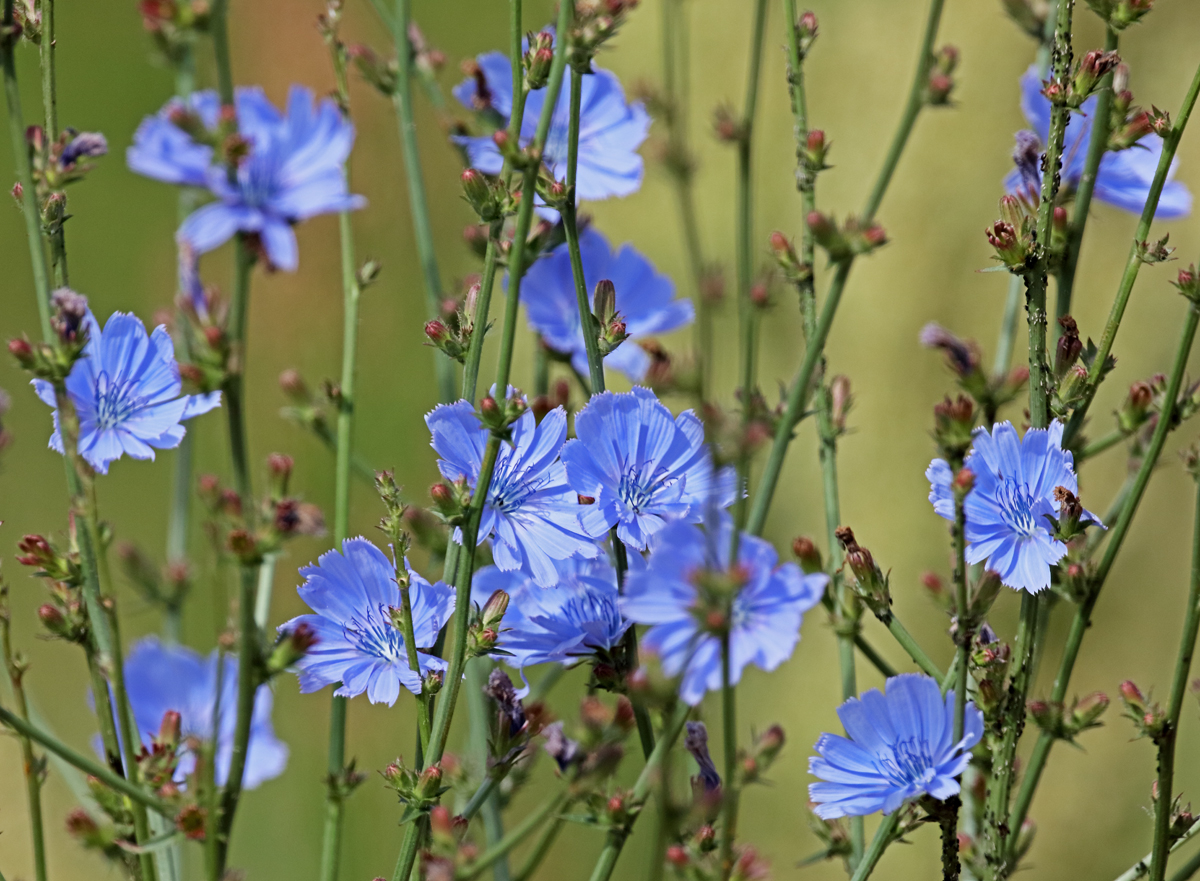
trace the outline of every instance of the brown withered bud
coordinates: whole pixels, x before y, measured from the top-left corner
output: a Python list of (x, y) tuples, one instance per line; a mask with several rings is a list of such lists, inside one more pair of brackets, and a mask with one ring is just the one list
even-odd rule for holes
[(1083, 347), (1075, 320), (1069, 315), (1065, 315), (1058, 319), (1062, 332), (1058, 342), (1056, 351), (1055, 372), (1057, 376), (1061, 378), (1069, 368), (1073, 366), (1081, 353)]

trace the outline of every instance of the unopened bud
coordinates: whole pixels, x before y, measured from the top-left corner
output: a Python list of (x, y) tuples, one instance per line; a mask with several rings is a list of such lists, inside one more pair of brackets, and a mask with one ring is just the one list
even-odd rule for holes
[(793, 543), (793, 552), (797, 558), (803, 571), (807, 574), (813, 574), (823, 571), (822, 557), (819, 550), (811, 539), (805, 536), (799, 536)]

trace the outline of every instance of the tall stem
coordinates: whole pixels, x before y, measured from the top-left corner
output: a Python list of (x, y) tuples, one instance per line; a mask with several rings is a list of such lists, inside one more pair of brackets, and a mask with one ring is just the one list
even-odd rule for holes
[[(37, 756), (33, 748), (33, 740), (27, 735), (20, 735), (22, 762), (27, 796), (35, 875), (36, 881), (47, 881), (46, 853), (41, 796), (41, 773), (43, 760)], [(11, 686), (15, 712), (18, 717), (27, 723), (29, 722), (29, 709), (23, 685), (24, 666), (19, 664), (11, 643), (10, 616), (4, 597), (5, 588), (0, 588), (0, 650)]]
[[(1137, 472), (1126, 494), (1115, 524), (1111, 529), (1104, 554), (1088, 587), (1087, 593), (1074, 614), (1052, 691), (1051, 702), (1061, 703), (1065, 700), (1074, 666), (1085, 634), (1091, 624), (1091, 616), (1112, 566), (1119, 552), (1172, 425), (1179, 392), (1200, 319), (1196, 304), (1192, 303), (1189, 307), (1166, 390), (1159, 419)], [(1026, 816), (1054, 740), (1053, 736), (1042, 731), (1036, 744), (1008, 822), (1009, 829), (1019, 829)]]
[(1194, 515), (1191, 582), (1184, 614), (1184, 623), (1163, 731), (1158, 740), (1158, 786), (1152, 856), (1149, 875), (1150, 881), (1164, 881), (1169, 843), (1169, 829), (1172, 812), (1174, 762), (1179, 722), (1196, 644), (1197, 632), (1200, 627), (1200, 485), (1198, 485), (1196, 508)]
[(454, 877), (464, 881), (475, 877), (504, 857), (515, 847), (523, 841), (543, 822), (562, 806), (568, 796), (568, 792), (564, 790), (547, 800), (540, 806), (526, 815), (524, 819), (500, 840), (490, 847), (474, 861), (456, 872)]
[(21, 203), (31, 260), (31, 268), (36, 296), (42, 335), (45, 340), (51, 338), (50, 315), (50, 292), (49, 270), (42, 240), (41, 221), (30, 159), (15, 67), (15, 47), (18, 37), (14, 22), (13, 0), (4, 0), (3, 22), (0, 31), (0, 66), (3, 72), (11, 145), (18, 181), (21, 186)]
[(955, 680), (955, 706), (952, 741), (957, 744), (963, 737), (969, 665), (968, 660), (973, 634), (968, 624), (968, 600), (967, 581), (968, 573), (965, 555), (966, 544), (965, 535), (966, 518), (963, 498), (956, 498), (954, 532), (955, 568), (954, 572), (957, 625), (955, 640), (957, 644), (957, 666)]
[(331, 701), (327, 769), (327, 792), (325, 810), (325, 819), (319, 877), (324, 881), (335, 881), (339, 874), (344, 808), (344, 795), (341, 791), (339, 781), (345, 769), (345, 744), (347, 699), (334, 695)]
[[(1110, 131), (1110, 118), (1113, 95), (1111, 71), (1102, 79), (1091, 123), (1090, 140), (1084, 167), (1075, 195), (1073, 214), (1057, 275), (1056, 319), (1070, 313), (1074, 284), (1081, 247), (1100, 163), (1107, 151)], [(1110, 27), (1106, 27), (1105, 51), (1114, 52), (1118, 49), (1118, 33)], [(1057, 340), (1059, 325), (1055, 322), (1053, 340)]]
[[(412, 95), (411, 77), (413, 64), (412, 48), (408, 33), (411, 16), (411, 0), (396, 0), (393, 20), (393, 39), (397, 54), (397, 84), (394, 98), (403, 153), (411, 214), (425, 289), (427, 318), (431, 320), (439, 316), (442, 290), (418, 146)], [(454, 400), (454, 372), (452, 362), (438, 353), (434, 360), (440, 401), (447, 402)]]
[(1068, 446), (1081, 428), (1101, 380), (1101, 372), (1110, 354), (1131, 293), (1142, 263), (1138, 255), (1139, 244), (1147, 240), (1161, 194), (1178, 146), (1200, 92), (1200, 67), (1199, 65), (1171, 129), (1162, 139), (1162, 151), (1134, 237), (1121, 281), (1089, 372), (1084, 401), (1075, 409), (1064, 433), (1063, 444)]
[[(761, 534), (781, 474), (784, 460), (796, 426), (804, 415), (812, 391), (811, 382), (820, 359), (853, 262), (849, 259), (839, 262), (813, 336), (808, 342), (803, 362), (788, 391), (787, 400), (750, 512), (746, 528), (752, 534)], [(863, 214), (864, 222), (873, 218), (883, 199), (923, 104), (933, 49), (945, 0), (931, 0), (916, 67), (905, 108), (880, 172), (866, 203)]]
[(720, 847), (722, 878), (729, 878), (732, 873), (738, 811), (739, 793), (737, 787), (737, 739), (736, 686), (731, 682), (730, 667), (730, 640), (727, 632), (721, 638), (721, 684), (724, 766), (724, 782), (721, 805), (722, 829)]
[(884, 816), (869, 846), (851, 877), (851, 881), (864, 881), (870, 876), (883, 853), (891, 842), (900, 818), (900, 810)]

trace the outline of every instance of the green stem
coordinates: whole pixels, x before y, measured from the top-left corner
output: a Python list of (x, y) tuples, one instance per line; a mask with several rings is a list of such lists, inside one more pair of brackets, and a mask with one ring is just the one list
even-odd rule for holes
[(1009, 810), (1009, 796), (1014, 774), (1014, 762), (1017, 743), (1024, 726), (1027, 694), (1030, 682), (1034, 637), (1036, 631), (1039, 601), (1036, 595), (1023, 591), (1013, 661), (1014, 665), (1005, 699), (1002, 740), (993, 753), (992, 776), (984, 818), (986, 835), (990, 836), (988, 855), (997, 862), (997, 878), (1007, 877), (1015, 867), (1010, 845), (1015, 843), (1020, 826), (1005, 825)]
[[(466, 697), (468, 709), (468, 747), (485, 775), (483, 781), (460, 814), (468, 820), (481, 810), (486, 844), (490, 848), (504, 837), (502, 812), (495, 792), (503, 776), (495, 776), (495, 769), (488, 768), (489, 752), (488, 720), (491, 710), (489, 699), (484, 692), (488, 677), (494, 665), (489, 658), (481, 657), (468, 661), (466, 669)], [(502, 857), (493, 866), (494, 881), (509, 881), (508, 858)], [(528, 696), (525, 701), (528, 706), (534, 700)], [(502, 774), (507, 774), (507, 770), (500, 768)]]
[(886, 848), (891, 842), (899, 821), (901, 810), (896, 811), (883, 818), (869, 846), (851, 877), (851, 881), (865, 881), (871, 874)]
[[(418, 147), (412, 95), (411, 78), (413, 63), (411, 43), (408, 36), (411, 0), (395, 0), (392, 35), (397, 55), (397, 82), (394, 100), (399, 126), (412, 220), (425, 288), (427, 319), (438, 318), (442, 293), (434, 240)], [(452, 361), (438, 353), (434, 359), (440, 401), (447, 402), (454, 400), (454, 373)]]
[[(1137, 881), (1147, 874), (1152, 857), (1152, 853), (1147, 853), (1144, 857), (1115, 879), (1115, 881)], [(1197, 821), (1182, 834), (1170, 847), (1170, 852), (1173, 853), (1194, 837), (1200, 830), (1200, 821)]]
[(325, 820), (319, 877), (324, 881), (334, 881), (339, 875), (345, 797), (339, 782), (345, 770), (345, 742), (347, 702), (346, 698), (334, 695), (331, 700), (327, 772), (327, 793), (325, 807)]
[[(56, 29), (55, 0), (40, 0), (38, 7), (41, 14), (41, 34), (39, 48), (39, 58), (44, 118), (44, 135), (48, 144), (53, 144), (59, 136), (57, 101), (55, 53), (56, 49)], [(59, 195), (64, 201), (53, 230), (47, 232), (55, 287), (66, 287), (69, 282), (67, 267), (64, 224), (66, 217), (65, 192), (59, 191)]]
[(1147, 240), (1161, 194), (1178, 146), (1200, 92), (1200, 67), (1198, 67), (1171, 130), (1162, 139), (1162, 151), (1134, 237), (1121, 281), (1089, 372), (1084, 401), (1075, 409), (1064, 433), (1063, 443), (1066, 447), (1081, 429), (1101, 379), (1101, 371), (1110, 354), (1131, 293), (1141, 267), (1137, 251), (1139, 243)]
[(1192, 856), (1189, 860), (1172, 875), (1171, 881), (1186, 881), (1194, 876), (1200, 869), (1200, 852)]
[(0, 30), (0, 67), (3, 71), (12, 151), (18, 180), (22, 189), (21, 198), (42, 335), (47, 341), (51, 338), (50, 315), (50, 292), (49, 270), (42, 240), (41, 221), (21, 106), (15, 64), (15, 47), (18, 37), (15, 30), (12, 0), (4, 0), (3, 26)]
[(565, 802), (569, 793), (565, 790), (547, 800), (540, 806), (531, 812), (499, 841), (490, 847), (473, 862), (455, 872), (455, 878), (463, 881), (476, 877), (498, 860), (505, 856), (520, 843)]
[[(1123, 487), (1124, 501), (1086, 595), (1074, 615), (1052, 691), (1051, 702), (1061, 703), (1065, 700), (1071, 677), (1084, 635), (1091, 625), (1091, 616), (1108, 575), (1126, 536), (1152, 472), (1156, 465), (1172, 423), (1179, 392), (1200, 319), (1196, 304), (1190, 304), (1165, 394), (1159, 420), (1138, 470), (1127, 492)], [(1042, 731), (1036, 744), (1008, 822), (1009, 829), (1019, 829), (1026, 816), (1055, 738)]]
[(1169, 840), (1169, 829), (1172, 811), (1174, 761), (1179, 723), (1200, 624), (1200, 488), (1198, 488), (1193, 537), (1191, 584), (1185, 609), (1183, 630), (1173, 678), (1164, 729), (1158, 740), (1158, 792), (1155, 819), (1153, 850), (1149, 877), (1151, 881), (1162, 881), (1165, 875)]
[[(1047, 354), (1047, 323), (1046, 300), (1053, 214), (1060, 183), (1060, 172), (1064, 142), (1070, 111), (1063, 101), (1051, 104), (1048, 138), (1043, 165), (1044, 170), (1036, 227), (1036, 265), (1026, 271), (1026, 304), (1029, 344), (1028, 350), (1030, 411), (1032, 428), (1046, 428), (1049, 424), (1051, 398), (1054, 380)], [(1066, 84), (1070, 74), (1071, 52), (1072, 2), (1058, 4), (1052, 56), (1052, 82)]]
[(512, 881), (529, 881), (547, 855), (562, 828), (565, 821), (560, 817), (554, 817), (547, 823), (529, 855), (522, 866)]
[(939, 682), (943, 680), (944, 675), (938, 667), (927, 655), (904, 625), (894, 613), (889, 613), (885, 618), (880, 618), (881, 623), (885, 625), (898, 643), (921, 670)]
[[(27, 734), (19, 737), (21, 743), (23, 774), (26, 786), (35, 875), (37, 881), (47, 881), (46, 853), (41, 796), (41, 770), (43, 762), (35, 753), (32, 739)], [(24, 670), (18, 664), (11, 644), (10, 613), (4, 602), (4, 598), (0, 592), (0, 650), (10, 682), (16, 715), (28, 724), (29, 720), (29, 710), (23, 684)]]
[(89, 776), (94, 777), (102, 783), (142, 807), (151, 809), (165, 817), (173, 820), (176, 813), (175, 808), (103, 765), (78, 752), (5, 708), (0, 707), (0, 723), (10, 728), (22, 736), (37, 742)]
[(924, 104), (930, 68), (933, 62), (933, 47), (936, 39), (945, 0), (931, 0), (918, 56), (916, 72), (909, 91), (904, 110), (883, 165), (864, 209), (863, 216), (864, 222), (873, 219), (880, 206), (909, 139), (918, 116)]
[(1103, 452), (1125, 440), (1130, 435), (1120, 429), (1115, 429), (1103, 437), (1086, 445), (1079, 455), (1076, 467), (1084, 461)]
[(1021, 277), (1017, 275), (1009, 275), (1009, 284), (993, 368), (993, 376), (999, 378), (1006, 377), (1010, 370), (1015, 343), (1022, 289)]
[(723, 728), (724, 782), (721, 803), (721, 817), (722, 825), (720, 847), (721, 878), (731, 877), (733, 868), (739, 796), (737, 785), (737, 735), (736, 690), (730, 676), (730, 638), (728, 633), (721, 635), (721, 668), (722, 682), (721, 695)]
[(955, 709), (952, 742), (958, 743), (963, 735), (967, 696), (968, 662), (973, 633), (969, 625), (967, 579), (968, 572), (965, 554), (966, 546), (965, 532), (966, 518), (963, 497), (956, 498), (954, 532), (955, 568), (954, 572), (956, 612), (958, 626), (955, 634), (957, 670), (955, 678)]
[(675, 708), (670, 719), (665, 725), (662, 733), (636, 782), (628, 804), (629, 818), (624, 823), (609, 830), (605, 845), (590, 876), (590, 881), (608, 881), (611, 877), (621, 852), (640, 813), (640, 808), (648, 799), (666, 754), (673, 746), (682, 730), (691, 709), (680, 702)]
[(237, 679), (236, 717), (229, 770), (222, 798), (221, 821), (221, 840), (219, 846), (219, 865), (223, 870), (226, 864), (231, 830), (242, 791), (256, 694), (259, 682), (260, 644), (259, 630), (254, 617), (257, 576), (255, 567), (243, 565), (239, 567), (240, 580), (239, 603), (239, 645)]
[[(1107, 150), (1110, 131), (1110, 119), (1113, 96), (1112, 81), (1114, 76), (1111, 72), (1102, 79), (1095, 108), (1091, 118), (1091, 130), (1089, 147), (1081, 177), (1076, 191), (1072, 219), (1057, 275), (1056, 317), (1060, 318), (1070, 313), (1074, 284), (1082, 242), (1087, 222), (1099, 166)], [(1110, 27), (1106, 27), (1105, 51), (1114, 52), (1118, 47), (1118, 33)], [(1054, 332), (1053, 341), (1057, 341), (1059, 329), (1057, 321), (1053, 328)]]

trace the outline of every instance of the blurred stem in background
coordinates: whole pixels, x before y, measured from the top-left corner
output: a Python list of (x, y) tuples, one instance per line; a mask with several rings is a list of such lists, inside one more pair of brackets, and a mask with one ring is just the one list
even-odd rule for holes
[[(804, 416), (812, 390), (812, 380), (829, 334), (853, 261), (852, 256), (838, 263), (812, 339), (808, 340), (803, 362), (788, 390), (786, 403), (750, 512), (746, 528), (751, 534), (761, 534), (782, 470), (784, 460), (796, 426)], [(873, 218), (880, 205), (921, 110), (925, 103), (928, 77), (933, 60), (933, 50), (945, 0), (931, 0), (914, 76), (905, 107), (883, 165), (865, 206), (861, 223), (866, 226)]]
[[(55, 0), (39, 0), (38, 6), (41, 16), (41, 31), (39, 41), (39, 52), (44, 120), (44, 137), (46, 145), (53, 145), (59, 136), (55, 61), (56, 43)], [(50, 251), (51, 268), (55, 287), (66, 287), (69, 283), (66, 253), (64, 224), (67, 218), (66, 193), (60, 190), (54, 194), (53, 208), (48, 204), (46, 208), (43, 229)]]
[[(356, 252), (350, 211), (339, 213), (339, 231), (343, 301), (342, 359), (336, 428), (333, 546), (339, 551), (348, 534), (356, 387), (357, 345), (361, 288), (356, 262)], [(319, 881), (336, 881), (339, 873), (345, 802), (351, 791), (350, 782), (352, 771), (346, 767), (345, 751), (347, 699), (336, 695), (336, 685), (331, 700), (326, 787), (325, 819)], [(349, 119), (350, 107), (346, 48), (339, 38), (340, 7), (331, 6), (326, 14), (323, 33), (329, 48), (335, 77), (337, 102), (343, 114)], [(349, 159), (342, 168), (349, 192)]]
[[(23, 773), (25, 780), (33, 854), (34, 870), (36, 881), (47, 881), (46, 852), (41, 795), (46, 760), (35, 753), (32, 739), (27, 735), (18, 735), (21, 744)], [(24, 657), (14, 652), (11, 639), (10, 612), (7, 602), (8, 590), (7, 585), (0, 581), (0, 652), (9, 680), (15, 713), (25, 722), (29, 723), (29, 708), (23, 685), (23, 677), (28, 665)]]
[[(405, 168), (411, 215), (425, 288), (427, 319), (434, 320), (440, 313), (442, 290), (418, 146), (412, 94), (413, 50), (409, 35), (411, 17), (410, 0), (396, 0), (392, 20), (392, 36), (397, 56), (397, 77), (394, 97)], [(435, 362), (439, 402), (455, 401), (453, 364), (448, 358), (437, 356)]]
[(42, 239), (41, 222), (20, 100), (20, 93), (16, 75), (15, 48), (21, 34), (14, 22), (14, 0), (4, 0), (2, 26), (0, 30), (0, 66), (3, 72), (11, 144), (16, 170), (17, 182), (20, 186), (20, 198), (30, 253), (32, 273), (42, 336), (48, 342), (52, 336), (50, 321), (50, 274)]
[[(1150, 881), (1163, 881), (1170, 844), (1170, 828), (1174, 807), (1173, 775), (1179, 723), (1200, 624), (1200, 482), (1198, 482), (1196, 507), (1194, 515), (1191, 578), (1183, 619), (1183, 628), (1170, 693), (1166, 719), (1161, 733), (1156, 739), (1158, 751), (1158, 768), (1153, 847), (1149, 875)], [(1196, 304), (1190, 309), (1191, 323), (1195, 326)], [(1192, 463), (1193, 478), (1197, 477), (1196, 466)]]
[[(819, 453), (827, 534), (828, 570), (833, 588), (834, 623), (838, 642), (840, 678), (843, 701), (857, 695), (855, 638), (859, 633), (859, 604), (855, 595), (848, 591), (841, 574), (842, 557), (841, 546), (835, 534), (840, 522), (840, 505), (837, 468), (837, 433), (831, 414), (832, 400), (829, 388), (822, 386), (817, 399), (818, 417)], [(816, 210), (815, 185), (818, 171), (809, 160), (808, 140), (810, 129), (804, 73), (805, 55), (817, 34), (817, 19), (807, 12), (803, 21), (797, 18), (795, 0), (783, 0), (787, 47), (788, 74), (797, 162), (795, 175), (805, 218)], [(814, 278), (815, 240), (806, 222), (802, 227), (799, 265), (794, 272), (804, 333), (808, 346), (813, 344), (817, 322)], [(853, 816), (849, 821), (851, 834), (850, 869), (854, 868), (862, 858), (865, 846), (864, 819)], [(823, 379), (826, 365), (823, 357), (819, 371)]]
[(694, 342), (696, 364), (699, 374), (699, 398), (703, 401), (711, 397), (713, 304), (706, 292), (704, 260), (694, 196), (695, 159), (689, 148), (690, 56), (690, 21), (684, 0), (662, 0), (663, 80), (663, 102), (667, 136), (665, 165), (674, 186), (697, 312)]

